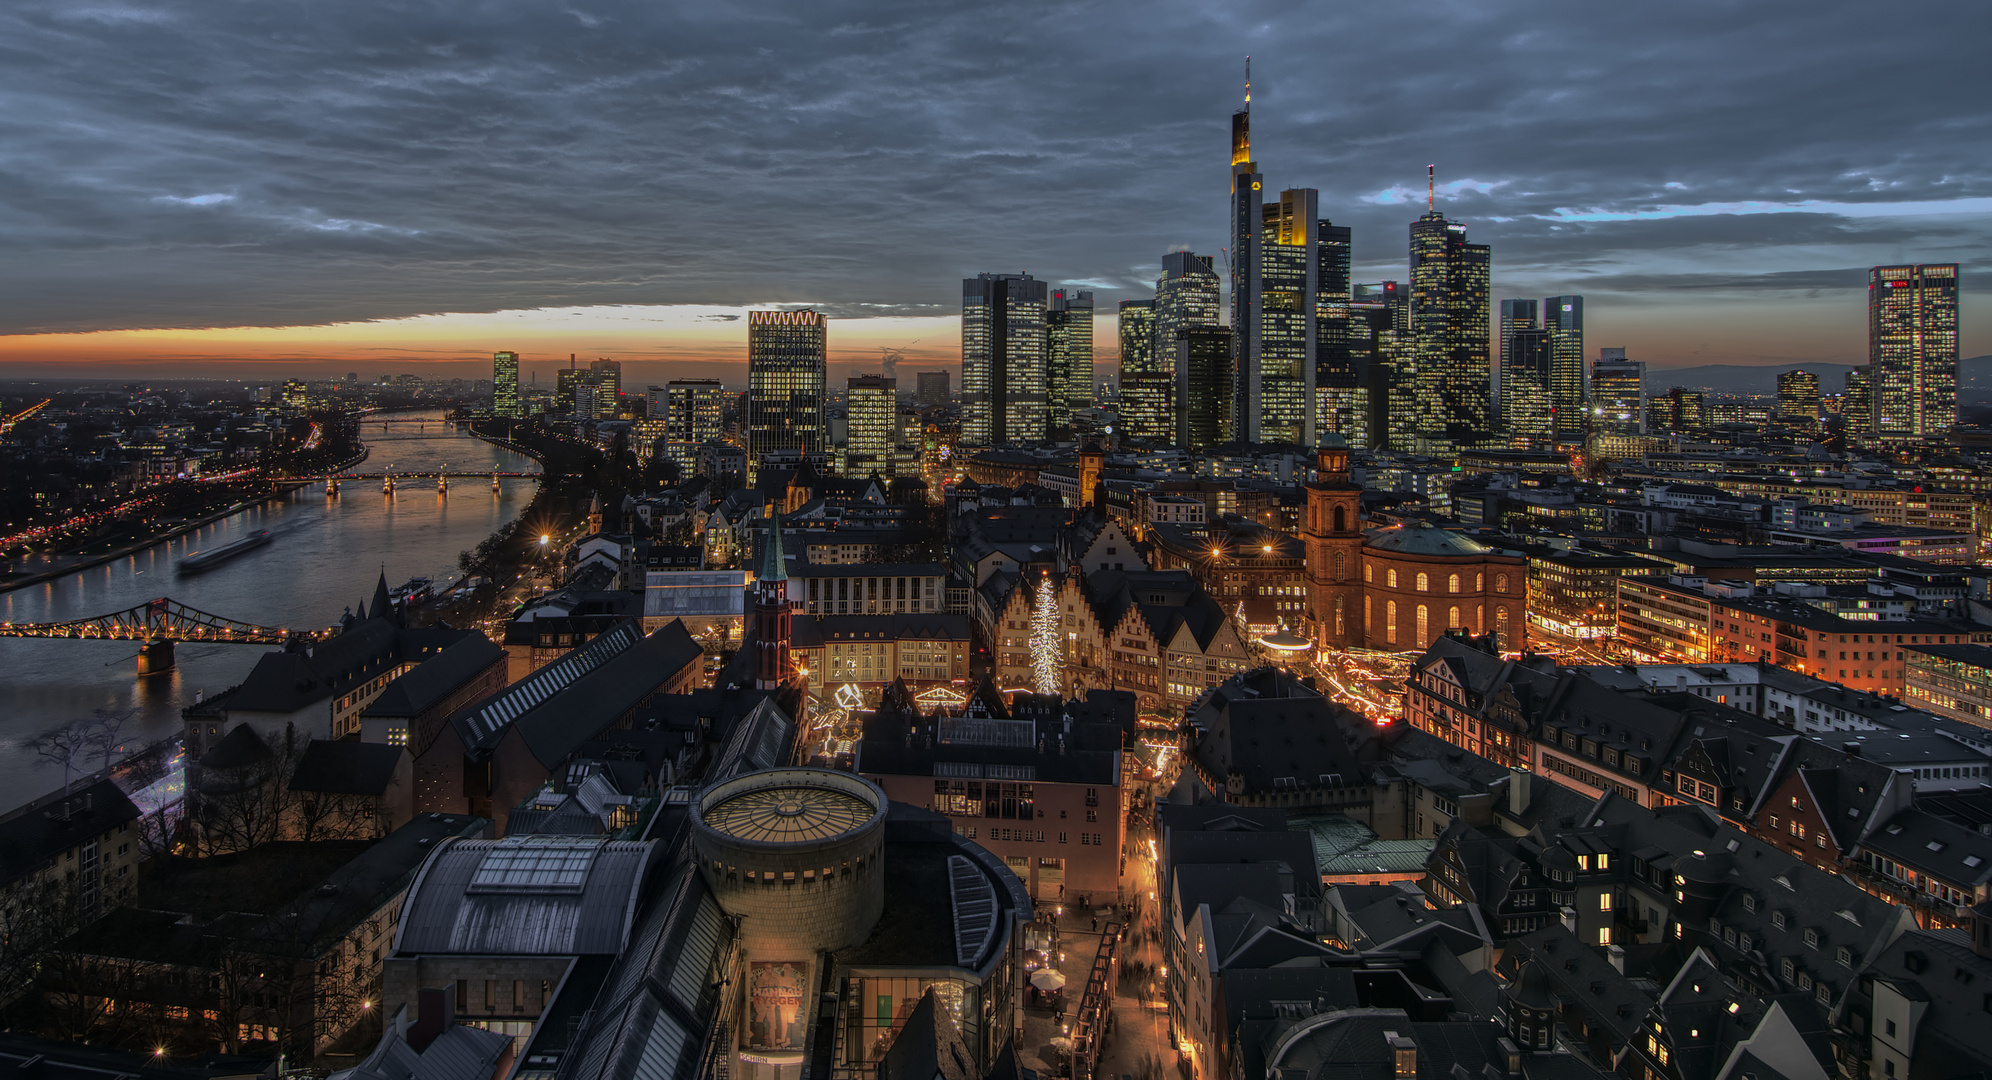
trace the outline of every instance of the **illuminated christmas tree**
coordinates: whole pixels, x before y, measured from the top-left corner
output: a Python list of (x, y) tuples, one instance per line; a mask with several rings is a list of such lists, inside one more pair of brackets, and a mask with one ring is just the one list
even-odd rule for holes
[(1056, 602), (1056, 591), (1049, 575), (1041, 577), (1031, 618), (1030, 644), (1036, 681), (1037, 692), (1041, 694), (1056, 694), (1060, 692), (1061, 658), (1059, 620)]

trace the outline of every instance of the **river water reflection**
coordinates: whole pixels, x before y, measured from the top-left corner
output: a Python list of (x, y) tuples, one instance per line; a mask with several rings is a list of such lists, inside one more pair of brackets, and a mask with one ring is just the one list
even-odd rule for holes
[[(533, 497), (536, 480), (504, 479), (495, 494), (488, 479), (455, 479), (447, 496), (437, 494), (434, 479), (401, 484), (393, 498), (382, 494), (380, 481), (350, 481), (333, 500), (317, 485), (228, 517), (128, 558), (29, 588), (0, 594), (0, 622), (66, 621), (122, 610), (164, 595), (210, 613), (250, 623), (291, 628), (321, 628), (335, 623), (344, 610), (368, 600), (383, 570), (391, 587), (411, 577), (430, 577), (440, 585), (454, 578), (457, 555), (518, 515)], [(26, 744), (41, 732), (99, 709), (137, 709), (126, 736), (134, 745), (154, 741), (179, 730), (179, 710), (201, 692), (214, 694), (240, 681), (266, 646), (180, 644), (172, 673), (137, 678), (133, 643), (0, 638), (0, 810), (61, 785), (59, 771), (37, 767)], [(403, 425), (364, 430), (371, 456), (352, 471), (413, 470), (536, 471), (533, 461), (432, 423), (426, 430)], [(274, 541), (194, 577), (177, 575), (174, 565), (189, 552), (217, 547), (260, 529), (269, 529)], [(394, 419), (441, 418), (439, 413), (397, 414)]]

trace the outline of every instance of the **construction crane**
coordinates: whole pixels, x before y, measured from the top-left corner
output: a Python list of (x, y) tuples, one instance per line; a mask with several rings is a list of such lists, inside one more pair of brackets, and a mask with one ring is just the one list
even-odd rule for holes
[(20, 422), (30, 417), (51, 403), (53, 398), (44, 400), (18, 413), (0, 420), (0, 436), (7, 434)]

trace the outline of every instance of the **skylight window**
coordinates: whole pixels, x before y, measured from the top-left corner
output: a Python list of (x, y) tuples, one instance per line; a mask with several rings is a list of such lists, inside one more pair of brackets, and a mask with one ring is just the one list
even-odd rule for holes
[(602, 845), (599, 841), (529, 842), (516, 845), (502, 845), (491, 850), (474, 874), (468, 887), (470, 892), (579, 892)]

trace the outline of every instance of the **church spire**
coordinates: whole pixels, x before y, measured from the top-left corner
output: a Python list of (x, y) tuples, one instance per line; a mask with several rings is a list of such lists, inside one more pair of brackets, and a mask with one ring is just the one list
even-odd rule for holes
[(782, 539), (782, 516), (778, 514), (774, 517), (768, 542), (764, 547), (763, 560), (756, 580), (767, 581), (787, 580), (788, 576), (786, 572), (786, 562)]

